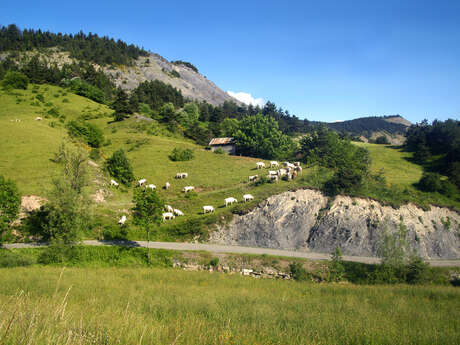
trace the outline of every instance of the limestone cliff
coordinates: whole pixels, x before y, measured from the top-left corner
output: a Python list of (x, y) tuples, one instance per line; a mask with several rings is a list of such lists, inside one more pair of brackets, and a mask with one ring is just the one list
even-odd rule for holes
[(439, 259), (453, 259), (460, 258), (460, 214), (448, 209), (432, 206), (430, 210), (426, 211), (412, 204), (402, 206), (398, 209), (383, 205), (373, 200), (340, 196), (330, 201), (320, 191), (304, 189), (273, 196), (262, 202), (248, 214), (234, 217), (232, 221), (211, 234), (210, 242), (284, 249), (293, 249), (320, 252), (332, 252), (336, 247), (340, 247), (345, 255), (375, 256), (379, 240), (385, 231), (395, 232), (402, 230), (406, 231), (410, 245), (414, 249), (424, 258)]

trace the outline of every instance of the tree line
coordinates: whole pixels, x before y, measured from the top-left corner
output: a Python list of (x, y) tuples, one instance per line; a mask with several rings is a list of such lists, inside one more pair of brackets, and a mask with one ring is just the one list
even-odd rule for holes
[(0, 27), (0, 52), (11, 51), (30, 51), (35, 49), (57, 47), (70, 53), (70, 57), (102, 65), (118, 64), (131, 65), (133, 60), (141, 56), (147, 56), (148, 52), (132, 44), (128, 44), (120, 40), (115, 40), (106, 36), (102, 37), (92, 33), (86, 34), (81, 31), (76, 34), (53, 33), (48, 31), (29, 29), (20, 30), (15, 24)]

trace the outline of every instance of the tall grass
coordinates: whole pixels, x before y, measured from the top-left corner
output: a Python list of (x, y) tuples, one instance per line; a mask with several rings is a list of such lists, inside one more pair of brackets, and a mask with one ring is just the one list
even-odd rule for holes
[(311, 284), (257, 279), (200, 272), (186, 272), (169, 269), (130, 269), (110, 268), (100, 269), (54, 268), (41, 268), (1, 269), (0, 302), (0, 344), (258, 344), (457, 344), (460, 337), (460, 290), (450, 287), (368, 286), (353, 286), (341, 284)]

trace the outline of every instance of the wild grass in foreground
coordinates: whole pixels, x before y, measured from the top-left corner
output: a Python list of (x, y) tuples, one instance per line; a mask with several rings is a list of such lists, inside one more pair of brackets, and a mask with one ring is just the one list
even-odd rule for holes
[(451, 287), (373, 286), (357, 286), (341, 284), (314, 284), (256, 279), (200, 272), (186, 272), (169, 269), (129, 269), (115, 268), (93, 269), (70, 268), (66, 269), (45, 267), (1, 269), (0, 302), (0, 344), (7, 344), (254, 344), (458, 344), (460, 337), (460, 290)]

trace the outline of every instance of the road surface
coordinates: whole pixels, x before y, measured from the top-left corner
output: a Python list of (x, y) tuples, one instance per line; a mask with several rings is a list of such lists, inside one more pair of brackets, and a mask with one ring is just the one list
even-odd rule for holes
[[(330, 254), (299, 251), (252, 247), (225, 245), (195, 243), (177, 242), (158, 242), (136, 241), (108, 241), (87, 240), (82, 241), (82, 245), (101, 246), (120, 245), (134, 247), (145, 247), (159, 249), (163, 249), (183, 251), (205, 251), (215, 253), (227, 253), (267, 255), (278, 256), (302, 258), (313, 260), (330, 260)], [(381, 262), (378, 258), (370, 257), (348, 256), (344, 255), (343, 260), (348, 261), (365, 263), (369, 264)], [(431, 266), (455, 266), (460, 267), (460, 260), (428, 260)], [(16, 243), (14, 244), (5, 244), (4, 248), (32, 248), (46, 245), (47, 244), (28, 243)]]

